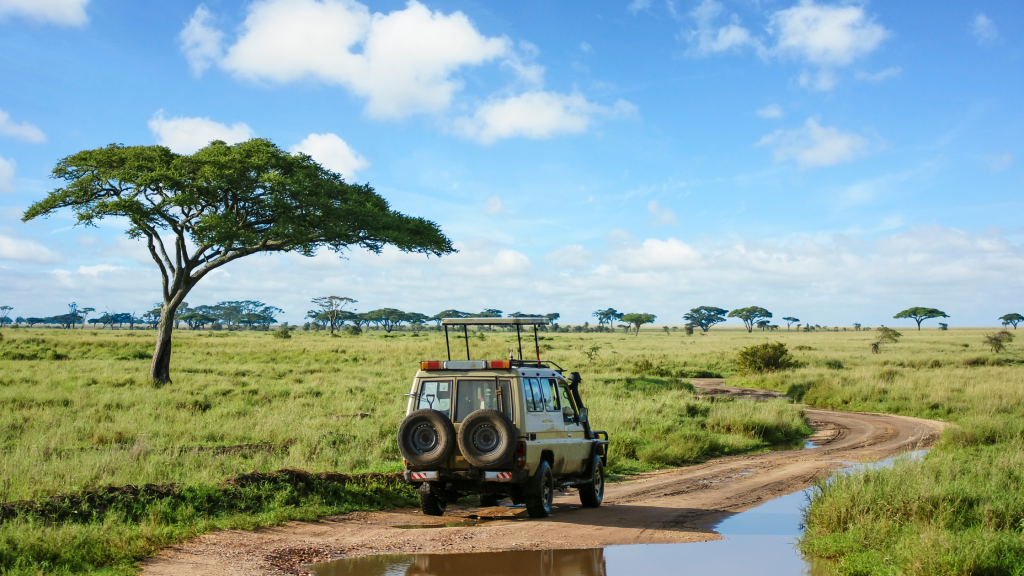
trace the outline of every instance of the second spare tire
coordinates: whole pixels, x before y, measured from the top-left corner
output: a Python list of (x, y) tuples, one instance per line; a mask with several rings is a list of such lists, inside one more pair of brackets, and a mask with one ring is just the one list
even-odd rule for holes
[(410, 413), (399, 426), (398, 435), (399, 449), (410, 468), (434, 468), (446, 462), (454, 452), (456, 437), (454, 427), (447, 415), (436, 410), (422, 409)]
[(516, 428), (509, 418), (499, 410), (481, 409), (473, 412), (463, 419), (458, 435), (458, 444), (463, 457), (473, 466), (481, 468), (501, 467), (509, 463), (514, 457), (516, 446)]

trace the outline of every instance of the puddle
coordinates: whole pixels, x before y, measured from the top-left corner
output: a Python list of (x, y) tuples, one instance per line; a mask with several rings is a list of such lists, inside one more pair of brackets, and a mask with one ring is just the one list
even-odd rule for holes
[(519, 522), (526, 521), (526, 518), (508, 517), (487, 517), (485, 518), (469, 518), (459, 521), (441, 524), (419, 524), (391, 525), (390, 527), (401, 529), (428, 529), (447, 528), (468, 527), (477, 526), (489, 523), (502, 521), (507, 522)]
[[(637, 573), (646, 576), (674, 576), (681, 573), (723, 576), (822, 576), (831, 572), (805, 560), (794, 546), (801, 532), (802, 512), (814, 487), (806, 490), (780, 497), (754, 508), (725, 518), (713, 528), (726, 539), (702, 543), (627, 545), (588, 549), (492, 552), (482, 553), (390, 555), (348, 559), (313, 565), (307, 568), (319, 576), (629, 576)], [(838, 473), (853, 473), (860, 470), (892, 466), (898, 458), (920, 459), (928, 451), (917, 451), (899, 457), (868, 464), (854, 464)], [(494, 520), (516, 520), (508, 518), (476, 518), (445, 525), (410, 525), (397, 528), (471, 526)]]
[(819, 448), (819, 446), (815, 441), (809, 440), (801, 440), (793, 443), (771, 445), (766, 447), (767, 451), (774, 452), (780, 451), (803, 450)]

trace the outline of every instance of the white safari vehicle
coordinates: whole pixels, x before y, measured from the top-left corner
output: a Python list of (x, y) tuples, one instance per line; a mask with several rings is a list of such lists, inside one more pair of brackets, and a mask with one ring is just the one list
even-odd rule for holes
[[(546, 517), (550, 512), (555, 488), (576, 486), (583, 506), (598, 507), (602, 503), (609, 442), (607, 432), (592, 430), (579, 392), (580, 376), (575, 371), (566, 378), (562, 369), (551, 361), (541, 361), (536, 328), (548, 322), (542, 318), (468, 318), (443, 320), (448, 360), (423, 360), (413, 380), (405, 417), (398, 430), (399, 448), (405, 460), (405, 480), (417, 487), (424, 514), (442, 516), (448, 503), (468, 494), (479, 494), (483, 506), (495, 505), (506, 496), (517, 504), (525, 504), (530, 517)], [(468, 327), (485, 325), (515, 327), (519, 344), (519, 360), (471, 360)], [(467, 360), (452, 360), (449, 328), (461, 329), (465, 338)], [(522, 359), (522, 328), (532, 329), (537, 360)]]

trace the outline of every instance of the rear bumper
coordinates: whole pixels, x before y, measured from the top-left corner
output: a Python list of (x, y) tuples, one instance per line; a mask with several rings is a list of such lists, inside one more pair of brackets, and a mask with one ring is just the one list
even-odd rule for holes
[(415, 485), (419, 485), (426, 482), (436, 482), (450, 485), (454, 488), (464, 490), (475, 485), (480, 486), (497, 483), (512, 484), (525, 484), (529, 478), (529, 470), (517, 468), (512, 470), (503, 470), (493, 471), (477, 469), (461, 470), (454, 471), (442, 468), (434, 471), (414, 471), (406, 470), (403, 475), (406, 482)]

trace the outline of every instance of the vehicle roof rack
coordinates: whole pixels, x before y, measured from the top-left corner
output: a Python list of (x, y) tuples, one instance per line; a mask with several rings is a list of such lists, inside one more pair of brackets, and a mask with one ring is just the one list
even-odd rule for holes
[(549, 325), (548, 318), (527, 317), (507, 318), (468, 317), (470, 318), (448, 318), (442, 319), (441, 324), (444, 326), (477, 326), (481, 325), (514, 326), (524, 326)]

